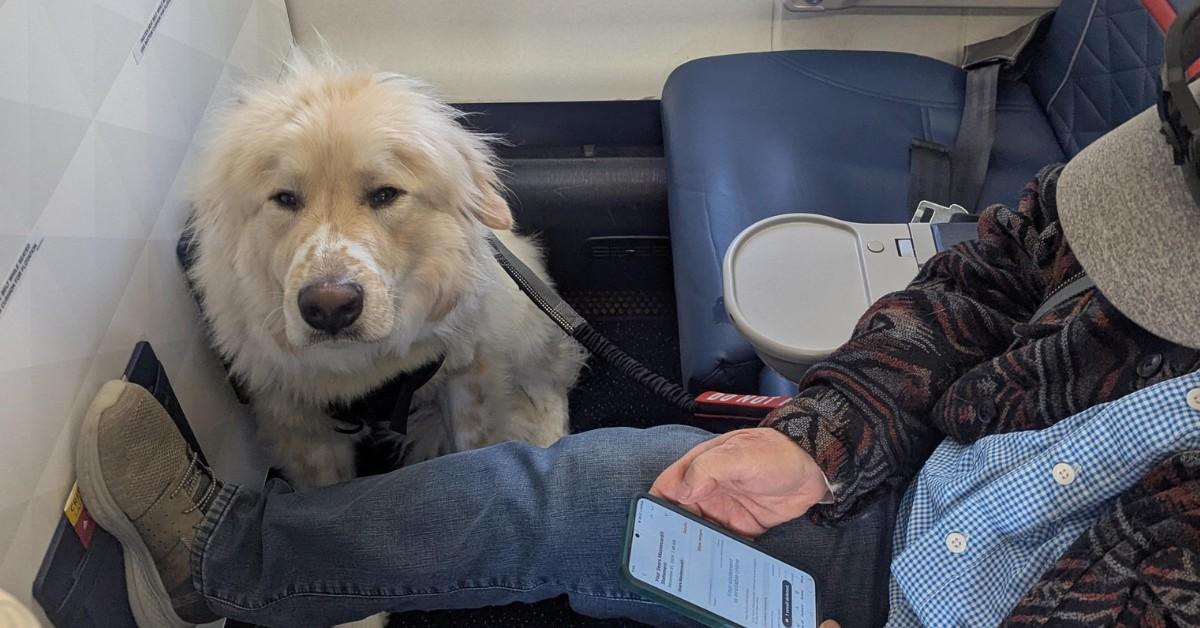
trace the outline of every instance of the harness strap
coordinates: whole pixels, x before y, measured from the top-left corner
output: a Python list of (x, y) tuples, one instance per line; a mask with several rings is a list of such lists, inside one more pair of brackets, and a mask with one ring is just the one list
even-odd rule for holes
[(1030, 318), (1030, 322), (1036, 322), (1046, 314), (1063, 303), (1096, 286), (1091, 277), (1081, 272), (1067, 283), (1062, 285), (1047, 297), (1042, 304)]
[(411, 372), (401, 373), (367, 395), (351, 402), (331, 405), (328, 409), (329, 415), (336, 421), (350, 425), (352, 427), (333, 426), (334, 431), (344, 434), (355, 434), (361, 432), (374, 417), (388, 416), (391, 430), (400, 434), (406, 434), (413, 396), (415, 392), (431, 380), (444, 363), (444, 356)]

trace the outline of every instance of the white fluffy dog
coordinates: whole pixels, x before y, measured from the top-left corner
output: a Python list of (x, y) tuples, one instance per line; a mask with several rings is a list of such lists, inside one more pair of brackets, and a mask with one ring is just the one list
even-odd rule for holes
[(253, 86), (220, 119), (193, 181), (195, 260), (191, 272), (218, 348), (252, 397), (261, 436), (272, 447), (287, 478), (300, 486), (328, 485), (354, 476), (355, 437), (336, 432), (327, 408), (361, 397), (397, 376), (444, 357), (443, 367), (414, 397), (410, 426), (412, 460), (513, 439), (547, 447), (567, 432), (567, 393), (582, 366), (582, 350), (520, 293), (495, 260), (486, 238), (493, 230), (525, 262), (545, 277), (537, 249), (527, 240), (509, 233), (514, 220), (498, 189), (494, 158), (484, 138), (461, 127), (455, 111), (405, 77), (339, 69), (333, 62), (296, 59), (281, 82)]

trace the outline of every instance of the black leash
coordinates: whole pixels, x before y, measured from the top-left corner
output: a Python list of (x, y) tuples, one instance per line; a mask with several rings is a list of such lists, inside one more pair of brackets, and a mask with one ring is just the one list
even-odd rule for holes
[(763, 419), (770, 411), (783, 405), (790, 400), (789, 396), (752, 395), (707, 391), (695, 398), (686, 389), (649, 369), (605, 338), (505, 246), (493, 233), (488, 238), (498, 263), (535, 305), (568, 335), (575, 339), (591, 353), (606, 362), (621, 373), (688, 414), (702, 418), (756, 421)]
[(567, 334), (578, 341), (591, 353), (600, 358), (631, 379), (672, 404), (690, 414), (697, 413), (697, 400), (683, 387), (652, 371), (606, 339), (505, 246), (494, 234), (490, 234), (488, 239), (499, 264), (531, 301)]

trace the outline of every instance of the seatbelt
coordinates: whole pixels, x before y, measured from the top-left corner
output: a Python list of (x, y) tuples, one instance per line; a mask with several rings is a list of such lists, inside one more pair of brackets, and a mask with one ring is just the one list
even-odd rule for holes
[(941, 205), (951, 205), (951, 170), (950, 151), (944, 145), (918, 138), (913, 140), (910, 149), (910, 183), (907, 208), (915, 208), (925, 201)]
[(995, 137), (997, 95), (1001, 62), (991, 62), (968, 70), (965, 103), (954, 147), (950, 150), (951, 180), (951, 200), (974, 211), (978, 203), (986, 175)]
[(954, 146), (949, 147), (921, 138), (914, 139), (910, 148), (910, 184), (908, 201), (910, 209), (923, 201), (931, 201), (942, 205), (959, 204), (973, 211), (978, 203), (987, 171), (995, 136), (997, 91), (1002, 72), (1007, 79), (1019, 78), (1027, 68), (1029, 60), (1024, 53), (1043, 30), (1053, 12), (1049, 11), (1006, 35), (969, 45), (964, 50), (962, 68), (967, 71), (964, 106)]
[(1091, 277), (1081, 272), (1072, 279), (1058, 288), (1049, 296), (1029, 319), (1031, 323), (1036, 322), (1049, 312), (1063, 303), (1094, 287), (1095, 284)]

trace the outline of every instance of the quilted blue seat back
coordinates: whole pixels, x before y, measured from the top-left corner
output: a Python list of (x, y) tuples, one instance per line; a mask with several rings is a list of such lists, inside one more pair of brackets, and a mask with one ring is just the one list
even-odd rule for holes
[(1072, 156), (1107, 132), (1156, 102), (1165, 28), (1180, 10), (1200, 0), (1062, 0), (1027, 80), (1044, 109), (1060, 144), (1067, 155)]

